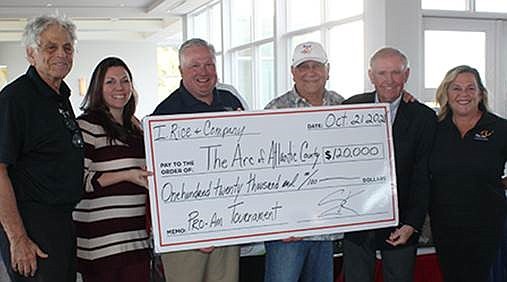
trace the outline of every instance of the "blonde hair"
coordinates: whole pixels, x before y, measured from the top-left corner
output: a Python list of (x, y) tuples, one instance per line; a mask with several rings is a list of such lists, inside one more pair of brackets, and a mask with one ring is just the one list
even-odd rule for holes
[(465, 73), (469, 73), (473, 74), (480, 91), (482, 95), (482, 98), (479, 104), (479, 109), (485, 112), (489, 111), (488, 102), (488, 92), (481, 80), (479, 72), (474, 68), (467, 65), (460, 65), (449, 70), (444, 77), (437, 90), (435, 99), (439, 106), (439, 111), (437, 115), (439, 121), (443, 120), (451, 110), (448, 104), (448, 89), (450, 85), (456, 78), (460, 74)]

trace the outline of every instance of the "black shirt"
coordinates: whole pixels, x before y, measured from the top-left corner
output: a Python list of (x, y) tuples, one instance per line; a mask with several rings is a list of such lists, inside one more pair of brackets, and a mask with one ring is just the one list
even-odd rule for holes
[(80, 200), (82, 188), (83, 162), (83, 148), (73, 144), (72, 139), (80, 136), (79, 130), (72, 130), (68, 127), (75, 125), (74, 114), (68, 98), (70, 94), (70, 88), (63, 82), (60, 87), (60, 95), (42, 80), (32, 65), (26, 73), (5, 87), (0, 93), (0, 162), (8, 165), (8, 174), (13, 186), (18, 204), (34, 203), (46, 205), (53, 205), (71, 208)]
[(163, 101), (158, 105), (152, 115), (176, 114), (193, 113), (209, 112), (232, 111), (239, 109), (244, 109), (244, 108), (239, 99), (231, 93), (225, 90), (219, 90), (215, 88), (213, 90), (213, 100), (211, 105), (197, 99), (189, 93), (187, 89), (180, 82), (180, 87), (173, 92)]
[(451, 114), (438, 124), (437, 132), (433, 151), (430, 158), (431, 187), (431, 195), (430, 208), (432, 223), (440, 225), (464, 227), (462, 226), (484, 226), (490, 224), (496, 224), (503, 216), (506, 204), (504, 190), (501, 181), (507, 156), (507, 121), (493, 114), (485, 112), (474, 128), (473, 127), (462, 139), (459, 131), (452, 121)]

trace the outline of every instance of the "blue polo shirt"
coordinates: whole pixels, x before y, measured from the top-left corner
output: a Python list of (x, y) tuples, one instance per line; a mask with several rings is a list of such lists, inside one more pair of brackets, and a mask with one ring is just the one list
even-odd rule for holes
[(178, 114), (210, 112), (233, 111), (240, 109), (244, 110), (244, 107), (238, 98), (229, 91), (215, 88), (213, 90), (213, 100), (211, 105), (197, 99), (189, 93), (187, 89), (180, 82), (180, 87), (173, 92), (163, 101), (158, 105), (152, 115)]

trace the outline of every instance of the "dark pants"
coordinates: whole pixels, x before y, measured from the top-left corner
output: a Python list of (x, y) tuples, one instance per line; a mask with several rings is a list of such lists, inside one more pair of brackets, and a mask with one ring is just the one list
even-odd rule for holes
[(72, 211), (68, 208), (55, 208), (50, 206), (32, 205), (20, 205), (19, 208), (25, 228), (30, 239), (36, 243), (42, 251), (48, 254), (48, 258), (44, 259), (40, 258), (37, 259), (37, 270), (34, 277), (25, 277), (13, 272), (11, 266), (10, 246), (6, 236), (4, 230), (0, 228), (0, 252), (8, 270), (9, 275), (13, 282), (22, 282), (26, 281), (35, 282), (65, 282), (76, 281), (76, 242), (73, 222), (72, 219)]
[(491, 277), (490, 282), (503, 282), (507, 281), (507, 217), (504, 221), (503, 233), (502, 237), (500, 241), (500, 245), (496, 259), (491, 270)]
[[(375, 280), (376, 246), (374, 232), (368, 232), (368, 238), (359, 244), (352, 240), (348, 239), (346, 233), (343, 243), (343, 252), (344, 264), (343, 266), (345, 278), (345, 282), (372, 282)], [(385, 282), (404, 282), (413, 281), (413, 275), (416, 257), (417, 246), (411, 245), (388, 250), (381, 250), (383, 278)]]
[(148, 282), (150, 277), (150, 264), (148, 260), (136, 264), (130, 265), (124, 267), (120, 267), (113, 269), (105, 269), (90, 274), (82, 275), (83, 282), (101, 282), (110, 281), (133, 282)]
[(500, 236), (500, 228), (488, 228), (487, 226), (475, 227), (457, 227), (451, 228), (432, 225), (433, 236), (435, 243), (443, 276), (446, 282), (464, 282), (468, 281), (479, 282), (485, 282), (489, 281), (489, 277), (490, 269), (496, 255), (498, 248)]

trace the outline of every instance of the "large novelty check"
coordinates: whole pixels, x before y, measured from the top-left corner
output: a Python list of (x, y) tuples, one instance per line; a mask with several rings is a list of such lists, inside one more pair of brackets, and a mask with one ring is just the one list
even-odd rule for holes
[(147, 167), (155, 173), (150, 179), (150, 197), (155, 251), (162, 252), (263, 241), (298, 236), (326, 234), (391, 226), (398, 224), (398, 215), (392, 139), (387, 104), (363, 104), (358, 105), (249, 112), (228, 112), (147, 117), (144, 121)]

